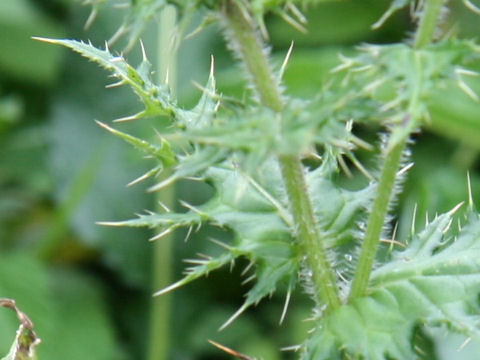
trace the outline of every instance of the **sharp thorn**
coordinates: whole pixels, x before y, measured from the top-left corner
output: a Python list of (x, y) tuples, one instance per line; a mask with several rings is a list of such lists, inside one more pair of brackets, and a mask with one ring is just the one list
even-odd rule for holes
[(463, 200), (462, 202), (461, 202), (454, 207), (454, 208), (447, 212), (448, 215), (451, 216), (454, 214), (463, 206), (464, 202)]
[(282, 64), (280, 70), (278, 77), (280, 80), (282, 79), (287, 66), (289, 60), (293, 50), (294, 44), (294, 42), (292, 41), (286, 55)]
[(286, 296), (285, 302), (280, 319), (279, 324), (279, 325), (283, 325), (282, 324), (284, 320), (285, 319), (289, 304), (291, 295), (291, 291), (289, 289)]
[(147, 62), (148, 60), (144, 46), (144, 44), (142, 40), (140, 38), (140, 44), (141, 48), (142, 56), (143, 61)]
[(165, 236), (166, 236), (171, 233), (174, 229), (175, 228), (171, 227), (150, 238), (149, 241), (154, 241), (159, 239)]
[(181, 280), (177, 282), (170, 285), (165, 288), (158, 291), (153, 294), (154, 297), (162, 295), (171, 291), (179, 288), (184, 285), (184, 280)]
[(244, 304), (219, 328), (219, 331), (221, 331), (225, 329), (227, 327), (237, 318), (248, 308), (248, 304)]
[(215, 342), (216, 341), (208, 340), (209, 343), (221, 350), (225, 352), (242, 360), (254, 360), (254, 359), (247, 356), (236, 351), (225, 346)]
[(468, 198), (468, 205), (470, 209), (473, 209), (473, 199), (472, 190), (470, 174), (471, 173), (467, 172), (467, 180)]

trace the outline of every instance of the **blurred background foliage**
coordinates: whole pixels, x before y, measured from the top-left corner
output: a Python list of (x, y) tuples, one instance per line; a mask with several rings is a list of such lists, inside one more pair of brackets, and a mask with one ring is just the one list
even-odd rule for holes
[[(114, 229), (96, 226), (95, 221), (128, 219), (134, 212), (155, 208), (154, 197), (145, 193), (147, 184), (126, 188), (126, 184), (141, 174), (149, 165), (130, 148), (96, 126), (93, 118), (106, 122), (135, 113), (139, 108), (135, 97), (126, 89), (104, 90), (109, 80), (106, 73), (66, 49), (32, 41), (31, 36), (88, 39), (100, 47), (115, 31), (123, 15), (120, 9), (108, 9), (100, 14), (89, 31), (83, 29), (90, 10), (74, 0), (1, 0), (0, 9), (0, 297), (16, 298), (19, 307), (31, 317), (43, 342), (39, 349), (39, 359), (78, 360), (149, 359), (147, 348), (156, 346), (156, 339), (149, 339), (153, 288), (152, 283), (152, 244), (146, 240), (153, 235), (144, 230)], [(243, 292), (239, 270), (242, 265), (213, 274), (172, 294), (168, 334), (161, 334), (166, 340), (167, 359), (228, 359), (205, 341), (210, 339), (268, 360), (294, 358), (278, 349), (301, 342), (310, 325), (303, 320), (309, 317), (310, 301), (299, 291), (295, 296), (284, 325), (278, 326), (284, 299), (276, 296), (249, 311), (223, 332), (216, 330), (241, 305)], [(480, 188), (477, 155), (480, 148), (480, 107), (453, 85), (447, 89), (438, 89), (430, 101), (432, 120), (427, 129), (415, 137), (412, 147), (414, 163), (398, 206), (400, 237), (409, 234), (414, 207), (417, 203), (417, 226), (421, 227), (426, 215), (448, 210), (467, 197), (467, 170), (471, 177), (475, 196)], [(267, 17), (275, 63), (280, 64), (292, 40), (296, 46), (285, 76), (288, 94), (308, 98), (318, 92), (341, 52), (348, 55), (361, 42), (390, 43), (407, 39), (413, 26), (406, 11), (398, 13), (380, 30), (373, 31), (370, 27), (389, 5), (389, 0), (348, 0), (328, 3), (308, 10), (308, 34), (300, 33), (278, 18)], [(209, 70), (210, 54), (214, 55), (219, 88), (224, 94), (242, 97), (244, 93), (241, 72), (226, 50), (216, 28), (210, 28), (181, 45), (178, 58), (178, 99), (188, 107), (201, 95), (191, 82), (205, 83)], [(214, 251), (204, 238), (229, 236), (204, 227), (185, 244), (181, 230), (174, 237), (172, 260), (172, 280), (180, 278), (184, 264), (180, 259)], [(459, 1), (451, 1), (452, 12), (445, 26), (460, 37), (479, 37), (478, 18), (468, 12)], [(15, 316), (7, 311), (0, 311), (0, 353), (7, 353), (17, 326)], [(158, 24), (153, 22), (142, 37), (152, 63), (159, 64), (166, 49), (158, 49)], [(194, 204), (204, 200), (206, 189), (190, 182), (180, 182), (172, 191), (179, 198)], [(123, 129), (153, 137), (157, 119), (122, 125)], [(377, 124), (364, 124), (356, 130), (366, 140), (376, 143)], [(464, 350), (462, 360), (478, 354), (478, 345), (470, 344)], [(140, 60), (140, 51), (138, 47), (126, 55), (134, 65)], [(447, 347), (438, 349), (440, 359), (453, 358)], [(362, 179), (355, 175), (343, 181), (352, 188)], [(472, 78), (468, 84), (480, 94), (480, 79)], [(366, 165), (372, 165), (372, 155), (360, 153)], [(460, 345), (464, 339), (451, 338), (444, 341)], [(122, 50), (122, 42), (113, 49)]]

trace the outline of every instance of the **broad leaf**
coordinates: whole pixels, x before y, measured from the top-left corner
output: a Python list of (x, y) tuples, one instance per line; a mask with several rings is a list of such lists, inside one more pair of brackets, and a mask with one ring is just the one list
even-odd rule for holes
[(346, 305), (319, 321), (317, 327), (305, 345), (302, 359), (342, 359), (345, 353), (356, 359), (363, 358), (372, 360), (395, 359), (399, 360), (416, 358), (415, 350), (411, 341), (415, 326), (446, 326), (455, 332), (478, 339), (480, 335), (479, 320), (480, 307), (478, 301), (480, 290), (480, 221), (477, 214), (470, 215), (468, 224), (456, 239), (449, 238), (448, 229), (452, 220), (449, 213), (439, 217), (427, 226), (423, 232), (413, 238), (408, 248), (394, 253), (392, 261), (381, 266), (373, 272), (370, 282), (368, 296), (356, 299), (350, 304)]

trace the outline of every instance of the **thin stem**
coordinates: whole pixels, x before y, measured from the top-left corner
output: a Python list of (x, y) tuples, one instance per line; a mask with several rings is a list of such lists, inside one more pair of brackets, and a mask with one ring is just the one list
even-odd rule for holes
[[(327, 257), (327, 252), (316, 226), (312, 205), (306, 187), (303, 166), (300, 159), (294, 155), (281, 155), (278, 159), (289, 200), (294, 222), (295, 231), (300, 250), (306, 259), (308, 265), (312, 272), (312, 281), (316, 298), (327, 306), (326, 311), (329, 312), (341, 306), (335, 276)], [(223, 13), (226, 24), (227, 36), (230, 46), (243, 62), (250, 77), (262, 105), (270, 108), (279, 114), (284, 106), (277, 78), (271, 69), (263, 44), (253, 20), (235, 1), (231, 0), (226, 2)]]
[(356, 271), (349, 297), (351, 300), (365, 295), (369, 279), (380, 240), (384, 224), (392, 194), (403, 151), (406, 144), (407, 136), (393, 147), (385, 157), (384, 166), (379, 180), (377, 192), (368, 221), (367, 228)]
[(327, 257), (327, 253), (315, 224), (311, 202), (308, 196), (304, 177), (303, 166), (296, 156), (288, 155), (281, 155), (279, 158), (281, 169), (291, 206), (295, 226), (297, 227), (296, 231), (301, 250), (312, 272), (312, 281), (317, 299), (328, 305), (327, 312), (331, 311), (341, 305), (336, 284), (336, 280)]
[(253, 84), (262, 105), (266, 106), (277, 112), (281, 112), (283, 107), (283, 103), (277, 80), (273, 73), (268, 61), (266, 54), (267, 50), (264, 45), (250, 15), (239, 8), (235, 1), (231, 0), (226, 2), (224, 10), (225, 18), (227, 22), (227, 42), (234, 52), (239, 55), (244, 64)]
[[(367, 227), (349, 297), (349, 301), (362, 296), (366, 295), (369, 280), (380, 241), (383, 228), (392, 196), (396, 178), (400, 165), (403, 151), (404, 151), (409, 135), (408, 131), (403, 131), (397, 127), (393, 129), (392, 133), (389, 140), (389, 144), (386, 148), (385, 159), (378, 185), (377, 192), (367, 223)], [(418, 49), (427, 45), (432, 41), (434, 33), (444, 0), (425, 0), (426, 2), (415, 38), (414, 48)], [(412, 117), (404, 126), (409, 126), (416, 121), (417, 116), (416, 111), (420, 97), (419, 86), (415, 87), (408, 109), (407, 117)], [(396, 133), (402, 134), (400, 138), (395, 138), (392, 136), (396, 130), (401, 130)], [(421, 75), (421, 65), (418, 61), (416, 72)], [(421, 79), (420, 77), (417, 81), (417, 85)]]
[[(165, 294), (159, 297), (155, 297), (151, 302), (150, 313), (150, 327), (147, 356), (147, 360), (165, 360), (170, 358), (170, 322), (172, 310), (172, 294)], [(166, 6), (162, 11), (160, 15), (158, 33), (158, 53), (157, 58), (159, 73), (159, 82), (164, 83), (168, 73), (169, 84), (170, 87), (174, 92), (176, 79), (176, 44), (172, 44), (171, 40), (175, 30), (176, 24), (176, 9), (172, 6)], [(172, 283), (172, 254), (173, 250), (172, 237), (167, 235), (153, 243), (152, 272), (152, 284), (153, 292), (166, 287)], [(157, 193), (156, 201), (165, 205), (171, 207), (174, 202), (175, 192), (173, 187)]]
[(445, 0), (426, 0), (422, 14), (419, 26), (416, 33), (415, 38), (414, 47), (417, 49), (421, 48), (429, 44), (433, 39), (442, 7), (444, 4)]

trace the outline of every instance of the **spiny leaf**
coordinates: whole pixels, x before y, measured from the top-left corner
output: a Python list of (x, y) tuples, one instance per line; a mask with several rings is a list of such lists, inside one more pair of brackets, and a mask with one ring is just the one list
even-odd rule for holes
[[(427, 103), (420, 100), (429, 98), (435, 89), (447, 86), (450, 81), (455, 81), (460, 89), (474, 99), (479, 98), (463, 79), (464, 76), (474, 76), (476, 73), (466, 68), (480, 57), (479, 46), (472, 41), (452, 39), (429, 45), (421, 49), (415, 49), (404, 44), (386, 45), (367, 45), (362, 47), (359, 56), (352, 58), (341, 57), (343, 63), (332, 72), (349, 69), (341, 85), (351, 93), (345, 95), (344, 101), (348, 103), (357, 99), (369, 99), (377, 103), (377, 117), (389, 123), (403, 124), (400, 131), (405, 132), (411, 132), (424, 120), (428, 121), (430, 117)], [(405, 134), (394, 134), (401, 139)]]
[(214, 61), (212, 56), (211, 63), (210, 73), (205, 87), (201, 88), (202, 92), (202, 96), (194, 108), (188, 111), (180, 112), (177, 116), (179, 123), (190, 129), (196, 129), (211, 128), (212, 123), (220, 104), (220, 97), (216, 92), (216, 83), (214, 75)]
[(220, 149), (210, 146), (205, 147), (196, 147), (193, 153), (185, 156), (179, 156), (179, 163), (174, 169), (173, 174), (166, 179), (149, 188), (149, 191), (158, 191), (182, 178), (191, 177), (195, 176), (201, 173), (210, 166), (212, 166), (224, 160), (228, 153), (227, 149)]
[(168, 166), (173, 166), (176, 162), (176, 157), (169, 144), (166, 140), (162, 139), (161, 140), (160, 146), (155, 145), (148, 142), (125, 133), (115, 129), (101, 122), (96, 121), (98, 125), (136, 147), (138, 149), (155, 158), (160, 161), (163, 165)]
[(447, 325), (452, 331), (463, 334), (468, 337), (480, 338), (479, 316), (480, 308), (478, 301), (480, 290), (480, 221), (478, 215), (471, 213), (468, 226), (464, 227), (458, 239), (450, 239), (447, 233), (452, 215), (444, 214), (428, 225), (423, 232), (415, 236), (407, 250), (394, 253), (393, 260), (374, 271), (370, 283), (368, 296), (356, 299), (350, 304), (343, 306), (328, 316), (320, 320), (317, 327), (305, 345), (302, 359), (341, 359), (343, 354), (347, 354), (354, 358), (381, 360), (393, 358), (400, 360), (417, 358), (411, 343), (411, 337), (416, 325), (431, 326)]
[(217, 269), (229, 263), (235, 259), (235, 255), (231, 253), (225, 253), (217, 257), (207, 260), (203, 259), (192, 261), (193, 262), (200, 265), (190, 267), (186, 271), (185, 277), (167, 287), (156, 292), (153, 296), (158, 296), (181, 287), (201, 277), (208, 275), (212, 271)]
[[(276, 113), (267, 108), (249, 108), (238, 110), (234, 117), (217, 116), (213, 127), (191, 128), (182, 133), (182, 137), (196, 143), (221, 149), (229, 149), (236, 154), (239, 161), (243, 158), (241, 162), (248, 172), (259, 167), (261, 163), (274, 154), (297, 154), (301, 156), (308, 156), (314, 152), (317, 145), (333, 147), (342, 144), (346, 153), (356, 147), (353, 142), (354, 138), (343, 123), (338, 118), (333, 104), (326, 105), (320, 100), (312, 102), (303, 101), (296, 99), (290, 99), (281, 113)], [(174, 141), (178, 134), (166, 135), (166, 139)], [(236, 134), (233, 138), (231, 134)]]
[[(194, 261), (199, 265), (189, 270), (185, 278), (165, 289), (164, 291), (173, 290), (240, 256), (246, 258), (254, 265), (252, 278), (256, 280), (251, 289), (247, 292), (244, 304), (224, 325), (226, 326), (251, 305), (257, 304), (261, 299), (272, 294), (281, 285), (291, 290), (295, 287), (302, 262), (292, 234), (292, 219), (288, 211), (285, 192), (282, 184), (275, 180), (281, 175), (278, 165), (273, 159), (268, 159), (257, 172), (250, 174), (245, 173), (239, 168), (226, 162), (221, 166), (213, 166), (202, 170), (197, 174), (214, 187), (215, 195), (205, 203), (191, 208), (189, 212), (178, 214), (172, 213), (140, 215), (138, 219), (121, 222), (105, 224), (120, 226), (146, 226), (158, 229), (160, 233), (169, 232), (179, 227), (192, 227), (207, 223), (232, 230), (235, 236), (231, 243), (220, 245), (227, 251), (220, 258)], [(361, 210), (370, 203), (370, 195), (369, 191), (359, 192), (351, 192), (335, 187), (327, 177), (331, 175), (326, 169), (330, 167), (325, 164), (322, 170), (315, 171), (307, 176), (308, 186), (315, 199), (324, 197), (326, 192), (330, 193), (326, 201), (320, 201), (316, 208), (318, 223), (323, 233), (328, 234), (329, 246), (333, 249), (344, 241), (352, 241), (354, 235), (349, 229)], [(333, 197), (342, 203), (332, 208), (330, 200)]]
[(324, 159), (324, 165), (307, 174), (307, 182), (310, 195), (313, 205), (318, 225), (326, 238), (326, 242), (328, 247), (334, 248), (343, 244), (355, 242), (358, 230), (354, 223), (361, 220), (360, 215), (368, 209), (373, 201), (375, 186), (375, 182), (358, 191), (350, 191), (342, 188), (332, 182), (331, 178), (336, 168), (336, 164), (331, 164), (335, 161), (331, 157)]
[(113, 73), (113, 76), (120, 80), (116, 85), (129, 85), (143, 103), (146, 109), (139, 113), (116, 121), (127, 120), (132, 120), (142, 117), (165, 116), (173, 117), (176, 114), (177, 108), (166, 85), (158, 86), (152, 83), (150, 76), (145, 70), (151, 68), (145, 56), (138, 70), (128, 64), (122, 56), (115, 56), (110, 53), (108, 49), (102, 50), (95, 47), (92, 44), (74, 40), (68, 40), (40, 38), (34, 38), (34, 39), (67, 47), (79, 53), (90, 60), (95, 62)]

